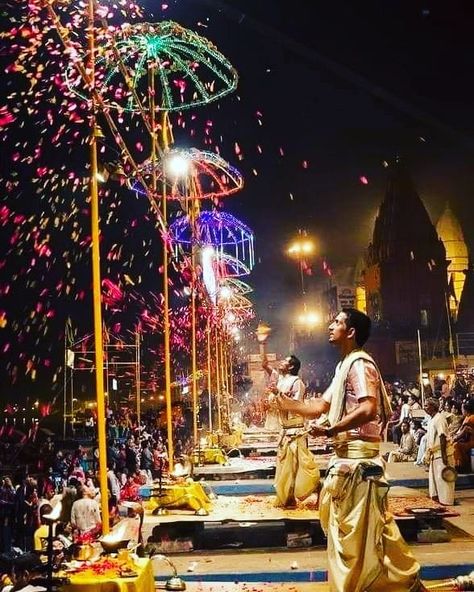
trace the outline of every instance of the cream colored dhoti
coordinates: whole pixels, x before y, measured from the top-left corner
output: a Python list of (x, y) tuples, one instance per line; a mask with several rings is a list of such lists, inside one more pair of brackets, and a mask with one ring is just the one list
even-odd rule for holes
[[(440, 503), (444, 505), (454, 505), (455, 487), (455, 482), (448, 482), (443, 479), (442, 472), (446, 466), (441, 457), (436, 457), (431, 459), (429, 466), (429, 494), (431, 498), (437, 497)], [(448, 452), (448, 466), (454, 466), (454, 456)]]
[(384, 467), (384, 462), (378, 455), (378, 444), (356, 441), (336, 445), (336, 456), (330, 462), (320, 498), (320, 521), (328, 540), (328, 573), (331, 592), (415, 592), (420, 586), (418, 575), (420, 567), (402, 537), (393, 517), (387, 510), (387, 495), (389, 486), (384, 476), (376, 480), (364, 478), (363, 472), (366, 465)]
[(276, 505), (280, 507), (287, 507), (295, 505), (296, 500), (304, 499), (315, 491), (320, 481), (320, 473), (314, 458), (307, 446), (307, 434), (303, 432), (299, 434), (295, 433), (290, 435), (284, 433), (281, 438), (278, 451), (277, 462), (274, 485), (276, 492)]

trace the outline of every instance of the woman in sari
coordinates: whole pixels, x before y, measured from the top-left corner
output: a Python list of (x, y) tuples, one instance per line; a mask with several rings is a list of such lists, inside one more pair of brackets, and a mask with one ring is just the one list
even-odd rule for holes
[(470, 472), (470, 456), (471, 450), (474, 446), (474, 399), (472, 398), (463, 403), (462, 411), (463, 410), (464, 419), (459, 429), (453, 438), (454, 446), (454, 456), (456, 469), (460, 472)]

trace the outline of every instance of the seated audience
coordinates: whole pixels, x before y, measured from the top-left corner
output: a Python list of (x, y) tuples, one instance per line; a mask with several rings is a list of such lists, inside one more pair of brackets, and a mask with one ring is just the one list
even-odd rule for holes
[(474, 446), (474, 399), (470, 399), (462, 405), (462, 410), (464, 418), (460, 427), (453, 437), (455, 466), (458, 471), (463, 472), (470, 472), (471, 470), (470, 460), (471, 450)]
[(388, 458), (388, 462), (404, 462), (415, 461), (417, 454), (417, 446), (414, 437), (410, 431), (410, 424), (405, 420), (401, 425), (401, 434), (400, 444), (398, 449), (389, 453)]

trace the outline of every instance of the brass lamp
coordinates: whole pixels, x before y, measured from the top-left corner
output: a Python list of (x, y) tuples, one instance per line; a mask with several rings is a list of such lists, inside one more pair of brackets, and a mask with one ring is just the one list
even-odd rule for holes
[(178, 576), (176, 567), (172, 561), (166, 556), (161, 554), (151, 556), (152, 561), (160, 560), (165, 562), (172, 568), (173, 572), (172, 577), (167, 580), (165, 584), (165, 589), (169, 591), (180, 592), (186, 590), (186, 585), (183, 579)]
[(259, 322), (256, 332), (257, 340), (260, 344), (264, 344), (269, 336), (272, 330), (268, 325), (262, 322)]
[(259, 346), (260, 354), (265, 357), (265, 345), (268, 338), (271, 332), (271, 327), (264, 323), (260, 321), (256, 330), (256, 335)]

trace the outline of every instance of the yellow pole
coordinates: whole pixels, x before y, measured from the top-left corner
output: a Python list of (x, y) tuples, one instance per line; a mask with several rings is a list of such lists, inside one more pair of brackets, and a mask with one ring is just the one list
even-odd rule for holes
[(229, 365), (228, 361), (229, 359), (228, 352), (227, 335), (228, 334), (224, 333), (222, 338), (223, 342), (224, 360), (225, 389), (225, 397), (226, 409), (228, 421), (228, 427), (230, 432), (231, 417), (230, 412), (231, 409), (230, 406), (230, 401), (229, 392), (230, 394), (229, 385)]
[[(196, 260), (196, 247), (193, 239), (191, 247), (191, 271), (192, 275), (191, 298), (191, 366), (192, 380), (191, 385), (193, 400), (193, 437), (194, 445), (197, 446), (198, 436), (198, 406), (197, 383), (196, 338), (196, 276), (195, 272)], [(194, 225), (194, 213), (193, 215), (193, 227)]]
[(218, 430), (222, 430), (222, 421), (221, 398), (220, 370), (219, 361), (219, 356), (218, 333), (217, 325), (216, 323), (215, 332), (215, 363), (216, 385), (216, 392), (217, 408)]
[[(169, 462), (169, 470), (172, 471), (174, 467), (174, 455), (172, 413), (171, 384), (170, 336), (169, 301), (168, 268), (168, 246), (166, 237), (163, 242), (163, 280), (164, 284), (163, 288), (164, 304), (164, 334), (165, 390), (166, 410), (167, 424), (167, 438)], [(162, 206), (162, 213), (165, 225), (167, 222), (167, 210), (166, 187), (165, 171), (163, 170), (162, 175), (163, 183)], [(168, 148), (168, 136), (167, 131), (168, 121), (166, 112), (164, 112), (162, 119), (162, 131), (163, 145), (164, 153)]]
[[(219, 368), (220, 376), (221, 392), (224, 393), (225, 391), (225, 381), (224, 364), (224, 360), (222, 344), (222, 334), (220, 333), (218, 337), (219, 356), (220, 364)], [(222, 400), (221, 402), (221, 413), (222, 411)], [(225, 397), (224, 399), (224, 404), (225, 402)]]
[(206, 332), (207, 336), (207, 375), (208, 403), (208, 428), (210, 433), (212, 433), (212, 396), (211, 391), (212, 387), (211, 372), (211, 334), (210, 315), (210, 311), (208, 311), (207, 322), (207, 328)]
[(231, 342), (229, 349), (229, 372), (230, 388), (229, 390), (230, 394), (232, 400), (233, 398), (234, 393), (233, 374), (233, 345)]
[(99, 479), (101, 499), (102, 528), (105, 534), (109, 532), (109, 520), (107, 470), (106, 423), (104, 384), (102, 320), (101, 308), (100, 243), (98, 181), (97, 128), (94, 95), (95, 75), (95, 38), (94, 34), (95, 12), (95, 0), (89, 0), (88, 9), (88, 37), (92, 108), (91, 119), (90, 160), (91, 169), (90, 186), (91, 217), (92, 254), (94, 337), (95, 349), (95, 370), (97, 410), (97, 430), (99, 454)]
[[(192, 390), (193, 412), (193, 438), (194, 446), (198, 445), (198, 404), (197, 381), (197, 355), (196, 332), (196, 276), (195, 272), (196, 260), (196, 219), (197, 207), (196, 200), (192, 197), (191, 204), (191, 223), (192, 233), (191, 256), (191, 271), (192, 275), (191, 296), (191, 310), (192, 332), (191, 338), (192, 376)], [(191, 191), (194, 193), (194, 186)]]

